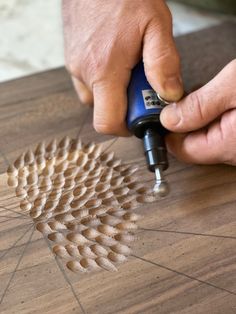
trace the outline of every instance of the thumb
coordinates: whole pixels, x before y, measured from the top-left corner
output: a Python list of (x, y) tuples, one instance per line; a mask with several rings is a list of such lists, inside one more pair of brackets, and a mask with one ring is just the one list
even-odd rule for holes
[(147, 27), (144, 35), (143, 50), (143, 58), (146, 77), (153, 88), (157, 92), (165, 99), (169, 101), (177, 101), (183, 96), (183, 90), (180, 67), (180, 60), (174, 41), (172, 33), (172, 19), (171, 14), (167, 6), (164, 2), (160, 1), (159, 11), (159, 15), (150, 22)]
[(192, 93), (177, 103), (170, 104), (163, 109), (161, 113), (160, 120), (164, 127), (174, 132), (190, 132), (201, 128), (207, 125), (226, 111), (235, 107), (235, 103), (233, 101), (232, 93), (235, 93), (234, 80), (235, 72), (231, 62), (210, 82), (198, 90)]

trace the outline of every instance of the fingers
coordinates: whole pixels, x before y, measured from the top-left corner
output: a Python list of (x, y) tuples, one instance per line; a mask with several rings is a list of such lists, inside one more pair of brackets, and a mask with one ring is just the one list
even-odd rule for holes
[(165, 99), (171, 101), (177, 101), (183, 96), (183, 87), (181, 77), (180, 64), (180, 60), (174, 41), (172, 33), (172, 24), (171, 15), (164, 1), (159, 4), (158, 12), (157, 10), (158, 16), (154, 18), (148, 25), (144, 35), (143, 58), (147, 79), (154, 89)]
[(87, 86), (78, 79), (72, 76), (72, 81), (75, 89), (78, 95), (81, 102), (86, 105), (92, 105), (93, 103), (93, 95), (91, 91), (89, 90)]
[(203, 127), (226, 111), (236, 106), (235, 101), (233, 101), (235, 93), (234, 79), (236, 71), (235, 70), (235, 63), (231, 63), (224, 68), (213, 80), (198, 90), (192, 93), (177, 103), (174, 103), (165, 107), (162, 111), (160, 118), (163, 125), (168, 129), (174, 132), (189, 132)]
[(209, 164), (224, 163), (234, 165), (236, 165), (236, 109), (227, 112), (218, 120), (211, 124), (208, 128), (186, 134), (169, 134), (166, 138), (167, 149), (176, 157), (184, 162), (202, 164)]
[(129, 135), (126, 124), (125, 120), (127, 109), (127, 92), (128, 76), (126, 80), (119, 79), (119, 84), (117, 84), (117, 80), (115, 81), (109, 78), (105, 81), (99, 82), (93, 85), (94, 101), (94, 127), (97, 132), (122, 136), (126, 136)]

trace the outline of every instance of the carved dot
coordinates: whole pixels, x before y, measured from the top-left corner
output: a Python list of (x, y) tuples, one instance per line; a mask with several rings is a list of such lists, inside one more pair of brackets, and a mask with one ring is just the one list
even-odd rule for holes
[(154, 202), (156, 199), (157, 198), (153, 195), (140, 195), (139, 197), (138, 195), (136, 199), (138, 203), (147, 203)]
[(95, 191), (99, 193), (106, 192), (109, 188), (109, 186), (105, 184), (101, 183), (98, 183), (95, 187)]
[(100, 160), (103, 162), (108, 162), (113, 159), (114, 155), (114, 152), (105, 152), (107, 153), (102, 153), (100, 156)]
[(118, 254), (114, 252), (109, 252), (108, 257), (112, 262), (121, 263), (126, 261), (127, 259), (127, 257), (126, 256), (122, 254)]
[(98, 244), (94, 244), (90, 246), (91, 250), (98, 256), (107, 256), (108, 254), (108, 253), (107, 249), (102, 246)]
[(78, 197), (82, 196), (86, 193), (87, 189), (85, 186), (78, 186), (78, 187), (74, 189), (73, 194), (74, 196)]
[(52, 182), (50, 177), (44, 177), (41, 182), (40, 185), (40, 190), (45, 192), (49, 192), (47, 191), (51, 190), (52, 186)]
[(53, 248), (53, 253), (62, 258), (66, 258), (70, 257), (70, 256), (64, 246), (60, 245), (55, 245)]
[(107, 212), (107, 208), (105, 207), (98, 207), (93, 208), (90, 208), (89, 211), (89, 215), (94, 216), (99, 216), (105, 214)]
[(69, 164), (70, 163), (66, 160), (64, 160), (55, 167), (55, 173), (62, 173), (66, 171)]
[(57, 188), (53, 188), (48, 197), (53, 201), (54, 200), (59, 200), (61, 197), (61, 191), (60, 187), (59, 189)]
[(73, 139), (71, 142), (71, 149), (74, 150), (81, 150), (82, 148), (82, 144), (80, 139)]
[(65, 238), (66, 237), (62, 236), (64, 235), (58, 232), (54, 232), (50, 234), (48, 234), (48, 239), (54, 242), (64, 242)]
[(77, 209), (79, 210), (75, 210), (71, 212), (71, 213), (74, 218), (83, 218), (88, 216), (89, 214), (89, 213), (88, 209)]
[(79, 257), (81, 256), (77, 247), (78, 246), (76, 246), (72, 244), (66, 244), (65, 247), (66, 250), (70, 256), (75, 257)]
[(57, 205), (57, 201), (55, 201), (47, 200), (46, 205), (45, 203), (44, 210), (46, 211), (50, 211), (54, 210)]
[(66, 160), (68, 156), (68, 152), (67, 149), (63, 148), (64, 149), (60, 149), (57, 154), (58, 157), (57, 158), (61, 161), (62, 161)]
[(69, 178), (65, 180), (64, 189), (69, 190), (73, 189), (75, 186), (75, 182), (74, 178)]
[(80, 265), (81, 264), (77, 261), (68, 261), (66, 265), (68, 269), (74, 272), (86, 272), (86, 269)]
[(87, 178), (87, 174), (81, 175), (80, 172), (77, 176), (76, 174), (75, 180), (76, 184), (80, 184), (84, 183), (84, 182)]
[(116, 225), (121, 222), (121, 219), (118, 218), (110, 215), (105, 215), (101, 217), (100, 216), (100, 221), (104, 224), (106, 224), (112, 226)]
[(108, 236), (104, 235), (98, 235), (100, 236), (96, 237), (96, 242), (100, 244), (100, 245), (109, 246), (115, 245), (117, 242), (116, 240)]
[(7, 170), (8, 175), (11, 176), (12, 175), (13, 176), (17, 176), (18, 175), (18, 171), (16, 167), (14, 165), (10, 165)]
[(121, 230), (135, 230), (137, 229), (137, 225), (135, 223), (128, 221), (124, 221), (116, 225), (116, 229), (117, 228)]
[(33, 185), (37, 184), (38, 180), (38, 176), (37, 173), (33, 172), (32, 173), (31, 172), (27, 178), (27, 184), (29, 185)]
[(8, 176), (8, 181), (7, 182), (10, 187), (17, 187), (18, 185), (18, 181), (16, 177), (10, 176), (9, 178)]
[(64, 194), (61, 198), (59, 204), (62, 205), (71, 203), (74, 198), (72, 191), (71, 193)]
[(133, 190), (137, 190), (144, 187), (143, 186), (141, 183), (135, 182), (133, 182), (127, 185), (128, 188)]
[(124, 178), (122, 177), (118, 177), (113, 179), (112, 179), (110, 183), (112, 187), (119, 187), (122, 183), (124, 180)]
[(119, 243), (116, 244), (110, 247), (112, 250), (113, 251), (116, 253), (124, 255), (128, 255), (127, 256), (131, 254), (131, 249), (126, 245)]
[(140, 216), (134, 213), (130, 212), (127, 213), (122, 216), (124, 218), (122, 219), (128, 220), (134, 222), (138, 221), (140, 218)]
[(58, 230), (56, 231), (61, 230), (65, 230), (66, 228), (66, 226), (64, 224), (57, 221), (52, 221), (48, 223), (49, 227), (53, 230)]
[(27, 196), (27, 191), (23, 188), (20, 186), (16, 188), (15, 192), (17, 197), (22, 198), (26, 198)]
[(95, 227), (99, 225), (100, 224), (100, 220), (97, 218), (93, 218), (89, 216), (88, 217), (82, 218), (80, 222), (85, 225), (89, 227)]
[(42, 222), (40, 222), (36, 224), (36, 229), (42, 233), (44, 234), (48, 234), (52, 232), (52, 230), (48, 224), (49, 223)]
[(34, 156), (33, 152), (30, 150), (25, 154), (24, 159), (24, 161), (26, 165), (33, 163), (35, 159)]
[(98, 231), (108, 236), (112, 236), (116, 235), (119, 231), (115, 228), (111, 226), (103, 224), (101, 226), (100, 224), (97, 228)]
[(70, 138), (67, 136), (65, 137), (59, 142), (58, 147), (60, 148), (67, 149), (69, 147), (70, 143)]
[(38, 166), (36, 162), (34, 162), (30, 164), (29, 163), (28, 168), (30, 173), (35, 172), (39, 171), (38, 170)]
[(47, 177), (51, 177), (53, 175), (54, 171), (54, 167), (53, 166), (49, 166), (47, 164), (43, 170), (42, 175), (43, 173), (43, 176)]
[(86, 181), (84, 185), (87, 187), (92, 187), (97, 186), (95, 185), (99, 182), (99, 178), (93, 178), (95, 179), (90, 179)]
[(55, 216), (55, 219), (60, 222), (69, 222), (73, 220), (75, 218), (69, 213), (70, 214), (64, 213), (63, 214), (59, 214)]
[(67, 234), (67, 238), (68, 240), (77, 244), (83, 244), (87, 242), (88, 241), (83, 235), (76, 233), (71, 232), (73, 233), (71, 233)]
[(25, 178), (29, 175), (29, 171), (27, 167), (22, 167), (24, 168), (20, 168), (18, 172), (18, 176), (21, 177)]
[(83, 257), (88, 258), (93, 258), (93, 259), (97, 257), (97, 255), (92, 251), (90, 247), (86, 246), (79, 245), (78, 248), (79, 252)]
[(127, 195), (128, 191), (129, 193), (129, 188), (125, 187), (120, 187), (122, 188), (117, 188), (113, 190), (114, 194), (121, 196), (126, 195)]
[(126, 243), (133, 242), (135, 240), (135, 236), (131, 234), (127, 233), (120, 233), (114, 236), (114, 238), (119, 242)]
[(44, 155), (46, 150), (45, 149), (45, 144), (46, 143), (42, 142), (40, 143), (39, 143), (35, 151), (35, 155), (40, 156), (40, 155)]
[(102, 202), (102, 200), (98, 199), (92, 199), (88, 200), (84, 205), (86, 208), (91, 208), (100, 206)]
[(29, 211), (30, 210), (32, 206), (30, 202), (26, 199), (22, 201), (21, 200), (20, 207), (23, 211)]
[(30, 211), (30, 215), (33, 219), (38, 218), (41, 214), (42, 213), (41, 209), (37, 207), (33, 207)]
[(96, 237), (100, 235), (100, 231), (99, 233), (96, 229), (92, 228), (86, 228), (86, 229), (82, 231), (82, 235), (88, 239), (90, 240), (94, 240)]
[(105, 205), (109, 206), (110, 205), (115, 204), (113, 203), (117, 204), (117, 203), (116, 199), (112, 196), (113, 197), (107, 197), (109, 198), (102, 199), (102, 204)]
[(24, 154), (22, 154), (22, 155), (18, 157), (16, 161), (14, 163), (14, 167), (18, 170), (23, 167), (24, 167), (25, 164), (24, 159)]
[(78, 158), (76, 164), (78, 165), (76, 166), (84, 167), (84, 166), (88, 160), (88, 156), (86, 154), (82, 153), (81, 153)]
[(96, 263), (102, 268), (109, 271), (117, 271), (117, 268), (109, 261), (110, 260), (104, 257), (99, 257), (97, 258), (96, 259)]
[(55, 139), (51, 141), (46, 148), (46, 152), (51, 153), (55, 153), (57, 149), (57, 144), (56, 139)]
[(69, 162), (73, 163), (77, 163), (76, 162), (78, 158), (79, 154), (80, 153), (76, 150), (73, 151), (73, 150), (69, 152), (68, 157)]
[(114, 167), (112, 168), (119, 166), (121, 164), (121, 160), (115, 159), (113, 160), (111, 160), (107, 162), (107, 166), (110, 167)]

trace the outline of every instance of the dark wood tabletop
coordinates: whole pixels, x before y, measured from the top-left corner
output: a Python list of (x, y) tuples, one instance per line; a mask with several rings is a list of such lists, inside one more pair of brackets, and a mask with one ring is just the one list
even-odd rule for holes
[[(236, 312), (236, 171), (234, 167), (220, 165), (208, 166), (187, 165), (179, 162), (170, 157), (170, 167), (166, 173), (171, 187), (171, 193), (166, 199), (139, 207), (136, 211), (142, 215), (137, 233), (138, 240), (133, 244), (133, 254), (126, 263), (120, 265), (117, 272), (108, 272), (103, 270), (89, 274), (65, 272), (53, 255), (39, 232), (35, 230), (32, 235), (28, 231), (31, 221), (31, 217), (21, 217), (11, 210), (14, 198), (6, 184), (6, 169), (19, 155), (43, 140), (47, 141), (67, 135), (73, 138), (79, 136), (85, 142), (93, 141), (108, 144), (115, 138), (98, 134), (94, 130), (92, 124), (92, 109), (81, 105), (73, 88), (68, 74), (63, 67), (0, 84), (0, 259), (0, 310), (1, 314), (26, 313), (92, 313), (128, 313), (191, 313), (232, 314)], [(183, 36), (176, 39), (181, 54), (184, 80), (187, 92), (207, 82), (230, 61), (236, 57), (236, 24), (232, 22)], [(140, 179), (150, 185), (154, 177), (146, 169), (140, 141), (131, 137), (126, 139), (118, 138), (111, 149), (126, 162), (141, 166)]]

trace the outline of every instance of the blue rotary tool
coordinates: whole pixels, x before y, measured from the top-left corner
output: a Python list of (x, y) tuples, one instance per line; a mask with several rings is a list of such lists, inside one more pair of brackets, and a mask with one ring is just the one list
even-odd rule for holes
[(147, 81), (144, 70), (143, 62), (139, 62), (132, 72), (131, 80), (128, 87), (128, 104), (127, 121), (128, 129), (137, 137), (143, 140), (145, 154), (147, 162), (148, 168), (151, 172), (155, 172), (156, 182), (153, 190), (157, 195), (162, 197), (167, 195), (169, 191), (168, 184), (163, 173), (168, 167), (168, 160), (164, 137), (168, 131), (160, 124), (160, 113), (164, 106), (169, 104), (159, 96), (153, 89)]

